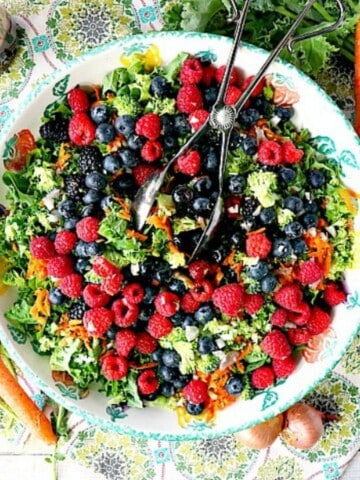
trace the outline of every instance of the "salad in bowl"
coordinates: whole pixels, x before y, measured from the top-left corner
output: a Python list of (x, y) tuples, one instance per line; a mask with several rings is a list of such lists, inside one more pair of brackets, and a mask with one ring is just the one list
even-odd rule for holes
[[(337, 108), (305, 76), (279, 61), (264, 78), (238, 116), (231, 140), (226, 167), (223, 216), (211, 242), (194, 258), (190, 257), (205, 227), (218, 194), (219, 137), (213, 130), (182, 155), (170, 171), (142, 231), (136, 229), (133, 207), (134, 195), (150, 176), (161, 170), (193, 133), (207, 120), (224, 74), (221, 49), (225, 39), (203, 36), (193, 46), (190, 35), (182, 34), (183, 45), (173, 48), (177, 37), (168, 34), (124, 41), (79, 60), (31, 100), (28, 108), (34, 123), (23, 113), (7, 136), (3, 153), (4, 206), (1, 219), (2, 288), (9, 287), (3, 298), (4, 328), (2, 339), (47, 394), (93, 421), (126, 432), (185, 438), (235, 431), (260, 422), (287, 408), (317, 384), (340, 358), (358, 328), (357, 306), (349, 307), (356, 283), (345, 278), (352, 267), (358, 199), (346, 169), (356, 169), (356, 164), (343, 165), (328, 148), (336, 142), (326, 135), (332, 124), (314, 129), (309, 108), (309, 91), (331, 111)], [(225, 104), (233, 105), (251, 80), (265, 53), (251, 47), (242, 47), (230, 81)], [(337, 111), (333, 121), (353, 135), (346, 122)], [(92, 66), (100, 64), (101, 73), (90, 73)], [(346, 310), (351, 324), (342, 327)], [(211, 49), (204, 50), (204, 37), (209, 40)], [(352, 138), (352, 147), (359, 153), (359, 144)], [(348, 149), (341, 158), (350, 158)], [(310, 366), (317, 360), (319, 369)]]

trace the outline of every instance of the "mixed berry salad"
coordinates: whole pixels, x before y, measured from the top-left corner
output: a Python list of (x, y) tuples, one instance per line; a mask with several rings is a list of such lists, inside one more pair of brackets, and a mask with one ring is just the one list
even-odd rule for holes
[[(36, 139), (28, 129), (15, 136), (17, 159), (5, 162), (8, 206), (0, 219), (0, 252), (5, 262), (2, 283), (17, 288), (18, 298), (5, 315), (10, 324), (28, 338), (37, 354), (48, 356), (53, 378), (76, 386), (85, 392), (92, 384), (105, 393), (110, 405), (140, 407), (160, 405), (176, 410), (185, 420), (197, 415), (209, 421), (217, 411), (239, 399), (246, 400), (291, 376), (308, 345), (331, 325), (332, 309), (347, 298), (342, 283), (344, 271), (350, 267), (355, 209), (351, 192), (341, 183), (339, 166), (316, 151), (309, 131), (297, 128), (292, 121), (299, 93), (278, 91), (270, 75), (258, 86), (236, 120), (227, 161), (223, 216), (214, 238), (194, 260), (188, 260), (210, 216), (218, 191), (219, 136), (214, 130), (179, 158), (160, 191), (143, 231), (136, 231), (131, 204), (138, 189), (151, 174), (161, 169), (208, 117), (226, 68), (185, 53), (178, 54), (169, 64), (163, 66), (155, 46), (145, 53), (138, 53), (122, 59), (122, 66), (107, 74), (101, 85), (75, 85), (57, 102), (46, 108)], [(240, 69), (234, 69), (225, 103), (234, 104), (250, 81)]]

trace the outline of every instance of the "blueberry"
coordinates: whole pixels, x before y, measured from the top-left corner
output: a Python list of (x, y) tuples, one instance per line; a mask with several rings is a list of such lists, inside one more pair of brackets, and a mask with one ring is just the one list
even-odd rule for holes
[(188, 186), (184, 184), (180, 184), (175, 187), (172, 192), (172, 197), (175, 203), (178, 204), (188, 203), (192, 201), (193, 197), (193, 191)]
[[(147, 323), (154, 312), (154, 310), (152, 306), (148, 306), (140, 309), (140, 311), (138, 315), (138, 322), (143, 323)], [(143, 326), (143, 325), (140, 325), (141, 329), (145, 328)]]
[(162, 365), (159, 369), (159, 374), (162, 379), (166, 381), (171, 382), (178, 374), (178, 369), (165, 366), (166, 365)]
[(182, 320), (182, 325), (181, 325), (184, 329), (189, 326), (196, 326), (197, 324), (197, 322), (194, 317), (190, 314), (186, 314), (184, 317), (183, 322)]
[(275, 223), (276, 219), (277, 219), (276, 210), (272, 207), (265, 207), (267, 208), (263, 208), (260, 212), (259, 217), (261, 221), (264, 225), (269, 225)]
[(117, 332), (118, 334), (119, 328), (114, 324), (110, 326), (110, 327), (105, 333), (106, 338), (107, 338), (110, 340), (115, 340), (116, 336)]
[(212, 261), (213, 261), (216, 263), (220, 263), (224, 260), (228, 253), (228, 248), (224, 245), (220, 245), (218, 246), (212, 250), (210, 256)]
[(127, 142), (127, 146), (131, 149), (136, 151), (141, 150), (142, 147), (144, 146), (145, 140), (144, 138), (139, 136), (140, 135), (132, 134), (128, 137)]
[(267, 275), (261, 280), (261, 288), (262, 292), (267, 293), (271, 293), (275, 288), (277, 284), (277, 281), (275, 276), (271, 274)]
[(95, 203), (101, 200), (102, 196), (102, 193), (97, 190), (89, 189), (86, 194), (82, 197), (82, 200), (83, 204), (87, 205)]
[(64, 224), (64, 228), (67, 230), (71, 230), (75, 229), (76, 225), (79, 220), (79, 218), (77, 217), (71, 217), (67, 219)]
[(243, 138), (241, 143), (241, 147), (245, 154), (251, 156), (255, 155), (255, 154), (257, 151), (257, 143), (255, 138), (251, 136), (246, 136), (248, 137)]
[(268, 273), (269, 269), (267, 263), (261, 260), (259, 260), (256, 264), (248, 266), (247, 271), (247, 275), (251, 278), (255, 280), (260, 280), (264, 278)]
[(109, 116), (109, 111), (106, 105), (104, 104), (100, 104), (90, 109), (90, 116), (93, 121), (97, 125), (108, 121), (110, 114)]
[(87, 244), (83, 240), (79, 240), (76, 244), (74, 250), (75, 257), (76, 256), (81, 258), (85, 258), (89, 256), (88, 255), (86, 249)]
[(102, 191), (106, 186), (107, 182), (106, 177), (102, 174), (99, 172), (95, 171), (86, 175), (85, 179), (85, 183), (86, 187), (93, 190)]
[(240, 376), (231, 376), (227, 381), (225, 385), (225, 388), (227, 392), (231, 395), (238, 395), (242, 392), (243, 388), (243, 384), (241, 379)]
[(296, 177), (296, 172), (294, 169), (287, 167), (281, 167), (279, 170), (279, 175), (280, 179), (284, 181), (285, 183), (289, 183), (294, 181)]
[(173, 116), (169, 114), (166, 113), (161, 115), (160, 116), (162, 128), (162, 132), (164, 136), (169, 135), (173, 135), (174, 133), (174, 123)]
[(291, 253), (291, 245), (289, 241), (285, 238), (276, 238), (273, 243), (272, 248), (272, 253), (274, 257), (280, 258), (284, 258), (288, 257)]
[(118, 157), (116, 157), (113, 155), (108, 155), (104, 157), (103, 162), (103, 167), (105, 171), (111, 174), (113, 174), (117, 172), (121, 167), (121, 163)]
[(92, 257), (92, 256), (101, 255), (105, 250), (105, 245), (102, 243), (94, 242), (90, 242), (86, 244), (86, 246), (85, 250), (87, 254), (87, 256)]
[(206, 88), (203, 91), (203, 97), (204, 103), (206, 107), (211, 107), (215, 102), (217, 98), (218, 94), (218, 88), (213, 86)]
[(140, 158), (138, 154), (133, 150), (129, 148), (122, 148), (119, 152), (119, 156), (122, 162), (125, 167), (132, 168), (136, 166), (140, 163)]
[(205, 336), (203, 336), (198, 339), (198, 350), (200, 354), (207, 354), (212, 352), (217, 349), (217, 347), (214, 341), (211, 337)]
[(168, 286), (169, 290), (180, 295), (182, 295), (185, 293), (186, 289), (186, 287), (184, 283), (181, 279), (173, 278), (172, 278), (169, 283)]
[(181, 232), (173, 237), (173, 241), (177, 247), (181, 250), (185, 252), (192, 252), (196, 246), (200, 239), (202, 234), (202, 228), (198, 228), (193, 230)]
[(241, 144), (242, 140), (241, 134), (238, 131), (234, 130), (231, 135), (230, 140), (229, 146), (231, 150), (237, 149)]
[(213, 309), (211, 305), (206, 303), (204, 303), (195, 311), (194, 316), (195, 320), (200, 324), (205, 324), (210, 321), (214, 319), (215, 314)]
[(81, 212), (81, 216), (84, 217), (93, 216), (91, 217), (96, 217), (99, 215), (100, 211), (99, 207), (97, 203), (90, 203), (86, 205), (85, 205)]
[(305, 241), (303, 239), (299, 238), (292, 240), (291, 244), (294, 254), (299, 255), (303, 254), (307, 250), (307, 246)]
[(153, 78), (150, 85), (150, 93), (153, 95), (161, 97), (168, 96), (169, 96), (170, 92), (170, 86), (168, 82), (165, 77), (161, 76), (158, 75)]
[(160, 394), (168, 398), (172, 397), (175, 393), (175, 388), (173, 384), (169, 382), (163, 382), (160, 386)]
[(302, 199), (296, 196), (289, 196), (285, 198), (284, 202), (284, 206), (285, 208), (290, 210), (297, 214), (298, 213), (300, 213), (303, 209), (303, 203)]
[(201, 195), (208, 194), (211, 190), (213, 186), (213, 183), (209, 176), (204, 176), (197, 178), (193, 183), (193, 188), (196, 193)]
[(131, 134), (135, 131), (135, 126), (136, 122), (134, 117), (130, 115), (121, 115), (115, 119), (115, 130), (120, 134), (127, 136)]
[(191, 415), (197, 415), (201, 414), (204, 409), (204, 405), (203, 403), (195, 404), (187, 401), (186, 404), (186, 408), (187, 412)]
[(102, 197), (102, 198), (100, 201), (100, 206), (103, 211), (105, 211), (111, 207), (111, 205), (113, 198), (111, 195), (107, 195), (109, 196)]
[(309, 228), (316, 227), (318, 223), (318, 217), (316, 214), (312, 213), (306, 213), (302, 218), (302, 222), (305, 228)]
[(294, 109), (291, 107), (276, 106), (274, 111), (275, 115), (279, 117), (282, 121), (287, 121), (291, 119), (291, 118), (294, 114)]
[(49, 300), (51, 304), (56, 305), (60, 305), (65, 301), (65, 297), (62, 293), (59, 288), (54, 288), (50, 290), (49, 295)]
[(246, 180), (244, 176), (240, 175), (230, 175), (228, 179), (227, 184), (228, 191), (232, 194), (238, 194), (242, 193), (246, 185)]
[(178, 390), (184, 388), (189, 382), (191, 378), (189, 375), (180, 375), (174, 379), (173, 382), (174, 387)]
[(75, 267), (75, 271), (83, 275), (90, 270), (91, 270), (92, 266), (88, 259), (86, 258), (79, 258), (76, 262)]
[(58, 214), (66, 219), (69, 219), (76, 216), (76, 210), (77, 212), (76, 203), (72, 200), (63, 200), (58, 206)]
[(192, 203), (192, 207), (194, 211), (198, 214), (209, 214), (211, 210), (211, 203), (209, 198), (205, 197), (198, 197), (197, 199), (196, 197)]
[(178, 139), (172, 135), (165, 135), (163, 138), (163, 147), (167, 150), (171, 150), (177, 148), (178, 148), (179, 144)]
[(144, 297), (142, 301), (145, 304), (152, 304), (159, 291), (157, 287), (152, 285), (146, 285), (144, 288)]
[(308, 179), (311, 186), (316, 189), (321, 187), (324, 185), (326, 178), (325, 180), (325, 175), (319, 170), (312, 170), (308, 175)]
[(120, 194), (129, 194), (130, 192), (134, 192), (134, 191), (136, 187), (135, 182), (133, 177), (130, 173), (124, 172), (122, 175), (118, 176), (114, 182), (113, 183), (114, 189)]
[(316, 201), (315, 200), (311, 200), (305, 199), (303, 203), (304, 205), (304, 211), (307, 212), (312, 213), (316, 213), (318, 210), (318, 205)]
[(241, 110), (238, 116), (238, 119), (240, 123), (246, 127), (250, 127), (252, 125), (257, 122), (257, 121), (260, 117), (260, 114), (258, 110), (253, 108), (249, 108), (247, 109)]
[(100, 123), (97, 127), (95, 133), (96, 138), (100, 143), (104, 143), (105, 144), (110, 142), (114, 140), (115, 136), (115, 131), (114, 127), (110, 124), (106, 123)]
[(178, 135), (182, 135), (191, 132), (191, 127), (187, 119), (187, 116), (183, 114), (179, 114), (174, 117), (174, 128)]
[(164, 262), (159, 263), (154, 274), (154, 279), (159, 282), (162, 283), (166, 283), (171, 280), (172, 275), (172, 271), (169, 264), (167, 262), (163, 261)]
[(179, 363), (180, 363), (181, 359), (180, 355), (174, 350), (164, 350), (163, 354), (162, 355), (162, 362), (165, 366), (170, 367), (178, 367)]
[(204, 169), (209, 172), (215, 172), (217, 169), (219, 165), (219, 159), (218, 154), (215, 150), (211, 148), (205, 155), (204, 160), (203, 158), (204, 165)]
[(238, 230), (231, 234), (230, 241), (232, 245), (238, 246), (244, 243), (244, 233), (239, 230)]
[(162, 348), (158, 348), (153, 352), (151, 354), (151, 358), (154, 362), (161, 363), (162, 361), (162, 357), (164, 350)]
[(284, 231), (287, 237), (291, 239), (293, 239), (297, 238), (301, 236), (303, 232), (303, 228), (301, 224), (297, 221), (292, 221), (285, 226)]
[(183, 312), (179, 311), (178, 310), (170, 319), (174, 326), (182, 326), (184, 320), (186, 315)]

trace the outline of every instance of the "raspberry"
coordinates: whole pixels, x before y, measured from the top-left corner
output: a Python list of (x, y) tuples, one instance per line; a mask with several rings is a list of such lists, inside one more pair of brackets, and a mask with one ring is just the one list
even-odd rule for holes
[(283, 159), (282, 150), (280, 145), (274, 141), (270, 140), (266, 140), (261, 142), (258, 148), (258, 160), (261, 164), (266, 165), (273, 166), (277, 165), (281, 163)]
[(237, 195), (230, 195), (225, 199), (224, 206), (224, 210), (226, 214), (227, 217), (233, 219), (240, 219), (240, 212), (241, 198)]
[(168, 291), (163, 291), (158, 294), (154, 299), (154, 303), (156, 311), (161, 315), (165, 317), (170, 317), (176, 313), (179, 309), (180, 305), (180, 301), (179, 297), (175, 293)]
[(304, 153), (304, 151), (300, 149), (296, 148), (296, 147), (292, 141), (287, 141), (282, 144), (281, 149), (283, 160), (286, 163), (292, 164), (300, 162), (303, 157)]
[(190, 292), (186, 292), (182, 297), (180, 303), (181, 309), (186, 313), (194, 313), (200, 306), (200, 302), (194, 299)]
[(83, 146), (90, 145), (95, 138), (96, 127), (87, 114), (83, 112), (75, 113), (69, 122), (69, 134), (70, 140), (74, 143), (79, 146)]
[(142, 372), (139, 376), (137, 380), (138, 389), (141, 395), (149, 395), (153, 393), (157, 390), (159, 386), (159, 382), (157, 378), (156, 373), (154, 370), (150, 369), (151, 370), (146, 370)]
[(126, 359), (121, 356), (108, 355), (103, 359), (101, 369), (102, 367), (102, 372), (105, 378), (110, 381), (115, 381), (120, 380), (126, 376), (128, 371), (128, 363)]
[(112, 273), (107, 276), (104, 280), (101, 286), (102, 290), (108, 294), (108, 295), (113, 296), (120, 292), (122, 287), (122, 285), (124, 278), (123, 274), (119, 272), (120, 273)]
[(48, 261), (47, 268), (47, 272), (49, 276), (56, 278), (62, 278), (73, 273), (73, 260), (70, 256), (64, 255), (58, 255), (60, 256), (53, 257)]
[(140, 354), (148, 355), (152, 353), (157, 349), (158, 345), (158, 343), (156, 339), (152, 337), (149, 333), (143, 331), (138, 334), (137, 339), (136, 348)]
[(275, 326), (280, 327), (284, 327), (286, 323), (288, 320), (288, 311), (284, 309), (280, 308), (279, 308), (274, 311), (274, 312), (271, 317), (271, 323)]
[(137, 282), (133, 282), (126, 285), (123, 290), (123, 295), (126, 300), (129, 304), (136, 304), (140, 303), (143, 299), (145, 294), (144, 289), (141, 284)]
[(201, 166), (201, 158), (199, 152), (195, 150), (192, 150), (187, 153), (179, 157), (177, 161), (177, 166), (180, 172), (184, 174), (194, 176), (198, 174), (200, 170)]
[(331, 318), (329, 314), (317, 306), (312, 308), (310, 317), (307, 323), (307, 328), (309, 332), (313, 335), (317, 335), (321, 333), (326, 330), (329, 326), (331, 322)]
[(292, 374), (296, 368), (297, 364), (293, 357), (290, 356), (285, 359), (279, 360), (281, 359), (274, 359), (272, 363), (272, 367), (277, 378), (285, 378)]
[(88, 306), (93, 308), (102, 307), (106, 306), (110, 300), (110, 295), (104, 292), (100, 284), (89, 284), (84, 287), (83, 293), (83, 297), (85, 302)]
[(37, 259), (43, 260), (47, 260), (51, 258), (56, 254), (53, 242), (49, 238), (45, 236), (39, 236), (41, 237), (36, 237), (31, 240), (30, 245), (30, 252), (33, 257)]
[(209, 397), (208, 390), (208, 385), (201, 380), (197, 379), (193, 379), (183, 388), (183, 394), (186, 400), (191, 403), (198, 404), (203, 403), (207, 401)]
[(272, 385), (274, 381), (275, 377), (275, 375), (273, 369), (269, 366), (264, 365), (253, 371), (251, 375), (251, 383), (254, 388), (259, 389), (264, 389)]
[(300, 282), (304, 284), (309, 285), (319, 281), (323, 277), (324, 271), (322, 267), (318, 265), (315, 261), (309, 260), (303, 262), (298, 272), (297, 277)]
[(309, 332), (307, 328), (291, 328), (287, 331), (287, 335), (290, 343), (295, 346), (306, 344), (312, 336), (310, 332)]
[(275, 302), (282, 307), (288, 310), (295, 311), (298, 307), (302, 300), (303, 296), (302, 289), (297, 285), (295, 284), (283, 285), (279, 290), (275, 292), (274, 297)]
[(114, 315), (112, 311), (104, 307), (98, 307), (87, 310), (84, 314), (83, 319), (84, 326), (87, 331), (90, 335), (98, 337), (102, 337), (112, 324), (114, 319)]
[[(252, 92), (251, 95), (251, 97), (255, 97), (260, 95), (262, 93), (266, 83), (264, 79), (259, 82), (259, 83)], [(247, 77), (244, 81), (241, 86), (243, 91), (248, 87), (254, 78), (254, 75)]]
[(327, 304), (332, 307), (336, 306), (342, 303), (346, 300), (346, 294), (342, 288), (342, 287), (333, 282), (330, 282), (326, 287), (324, 293), (324, 299)]
[(78, 238), (86, 242), (91, 242), (96, 241), (99, 237), (99, 233), (98, 233), (100, 222), (99, 218), (91, 217), (85, 217), (79, 221), (76, 225), (76, 233)]
[(132, 330), (128, 329), (124, 329), (119, 331), (116, 335), (115, 342), (115, 347), (118, 354), (124, 357), (128, 357), (133, 349), (135, 348), (137, 341), (137, 337), (136, 333)]
[(190, 290), (190, 293), (194, 299), (198, 302), (205, 302), (211, 300), (214, 289), (212, 284), (210, 280), (204, 279), (204, 280), (197, 282), (196, 283), (194, 287)]
[(230, 316), (235, 316), (238, 312), (241, 307), (244, 303), (245, 297), (245, 292), (244, 287), (236, 283), (231, 283), (217, 288), (214, 292), (212, 297), (214, 305), (223, 313)]
[(201, 63), (198, 59), (194, 58), (190, 58), (185, 60), (181, 68), (179, 73), (180, 81), (183, 85), (191, 85), (198, 84), (202, 79), (203, 73), (203, 69)]
[(241, 89), (235, 86), (231, 85), (228, 88), (227, 93), (226, 91), (225, 99), (224, 103), (227, 105), (234, 105), (239, 99), (242, 93)]
[(83, 288), (83, 283), (82, 285), (83, 280), (81, 275), (76, 273), (72, 273), (61, 279), (60, 285), (60, 289), (63, 294), (68, 297), (73, 298), (78, 298), (81, 296)]
[(209, 112), (205, 110), (201, 109), (194, 111), (189, 117), (189, 123), (192, 127), (192, 131), (196, 131), (200, 129), (204, 124), (207, 120), (209, 116)]
[(192, 85), (187, 85), (180, 88), (177, 94), (176, 102), (177, 108), (180, 112), (190, 114), (195, 111), (202, 108), (203, 104), (203, 100), (201, 92), (196, 86)]
[(150, 140), (154, 140), (158, 139), (161, 133), (161, 120), (158, 114), (152, 113), (148, 113), (143, 116), (136, 122), (135, 129), (137, 135), (143, 136)]
[(141, 155), (142, 159), (148, 162), (153, 162), (161, 158), (163, 154), (163, 149), (161, 144), (159, 141), (149, 140), (145, 142), (145, 143), (141, 150)]
[(65, 255), (70, 254), (73, 249), (74, 248), (77, 241), (77, 237), (75, 233), (67, 230), (62, 231), (58, 232), (55, 238), (54, 244), (56, 252), (61, 255)]
[(305, 302), (301, 302), (296, 309), (296, 311), (290, 312), (288, 314), (289, 318), (289, 322), (290, 321), (298, 326), (302, 326), (306, 325), (310, 317), (310, 314), (311, 310), (309, 305)]
[(211, 65), (205, 66), (203, 68), (202, 78), (201, 82), (207, 87), (210, 87), (211, 84), (213, 79), (215, 78), (216, 68), (213, 64), (209, 64)]
[(125, 299), (122, 298), (115, 300), (111, 307), (114, 314), (114, 321), (117, 326), (122, 327), (128, 327), (136, 323), (139, 313), (139, 307), (134, 304), (129, 304)]
[(104, 256), (96, 256), (93, 262), (92, 268), (95, 273), (101, 277), (106, 277), (111, 274), (115, 274), (119, 273), (119, 269), (105, 258)]
[(261, 294), (257, 293), (258, 294), (245, 294), (244, 307), (245, 311), (250, 315), (255, 315), (263, 306), (264, 300)]
[(87, 111), (88, 110), (90, 106), (90, 102), (88, 96), (86, 92), (80, 88), (76, 87), (77, 88), (71, 89), (67, 95), (67, 100), (70, 107), (72, 111), (76, 113), (83, 112)]
[(272, 358), (279, 359), (283, 359), (288, 357), (291, 353), (291, 347), (285, 335), (282, 331), (275, 329), (266, 334), (264, 338), (260, 344), (261, 349)]
[[(223, 66), (218, 67), (216, 71), (215, 76), (216, 81), (220, 84), (222, 81), (225, 73), (226, 67), (226, 65), (221, 65)], [(233, 68), (231, 72), (229, 83), (229, 85), (234, 85), (239, 83), (239, 74), (235, 67)]]
[(154, 313), (149, 320), (147, 329), (150, 335), (154, 338), (158, 339), (169, 334), (173, 330), (173, 325), (171, 321), (166, 317), (158, 313)]
[(272, 246), (271, 242), (264, 233), (255, 233), (247, 236), (246, 241), (246, 254), (250, 257), (256, 257), (260, 259), (265, 259), (269, 254), (271, 250)]
[(204, 279), (208, 273), (210, 269), (210, 263), (205, 260), (196, 260), (189, 264), (188, 269), (189, 273), (191, 277), (194, 281), (200, 281)]
[(152, 165), (143, 163), (139, 163), (141, 164), (135, 166), (132, 170), (132, 174), (133, 174), (135, 180), (135, 184), (139, 187), (144, 184), (148, 177), (156, 171), (156, 168)]

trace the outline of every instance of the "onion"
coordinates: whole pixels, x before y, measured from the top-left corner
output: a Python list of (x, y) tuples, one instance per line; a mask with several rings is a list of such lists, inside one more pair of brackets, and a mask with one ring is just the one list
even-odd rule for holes
[(285, 426), (280, 436), (291, 446), (300, 449), (308, 449), (315, 445), (320, 439), (324, 432), (323, 421), (326, 418), (335, 420), (337, 417), (325, 414), (311, 406), (303, 403), (298, 403), (285, 412)]
[(245, 446), (254, 449), (261, 449), (266, 448), (272, 444), (276, 439), (280, 433), (282, 429), (283, 425), (283, 414), (279, 414), (279, 415), (251, 428), (239, 432), (235, 434), (236, 439)]

